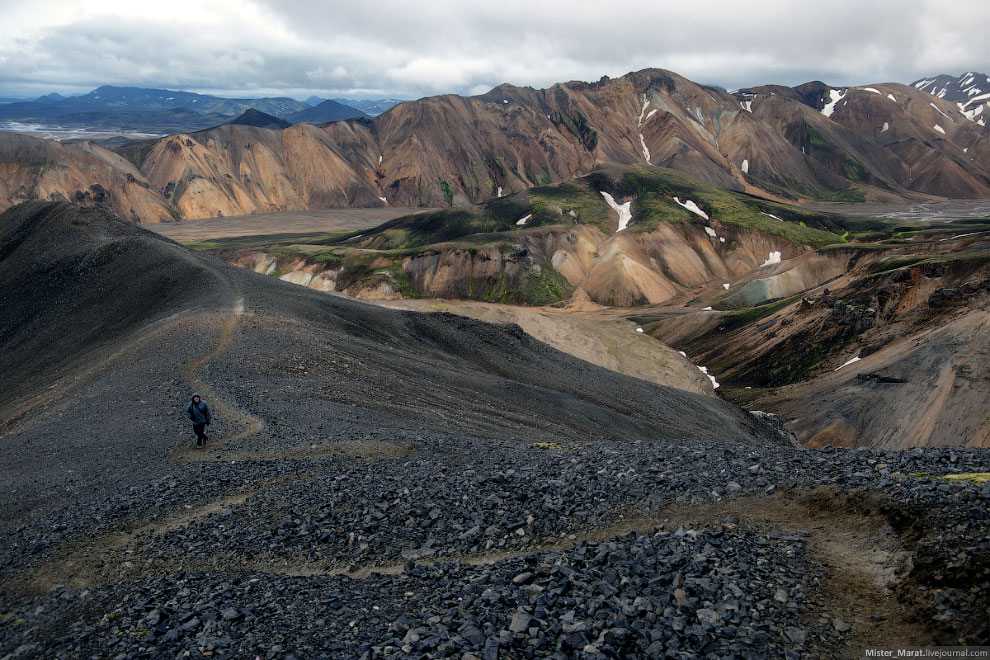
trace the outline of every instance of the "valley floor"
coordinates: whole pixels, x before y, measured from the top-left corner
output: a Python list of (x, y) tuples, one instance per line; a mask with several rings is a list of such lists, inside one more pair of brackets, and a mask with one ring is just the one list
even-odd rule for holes
[(200, 219), (147, 225), (148, 229), (178, 242), (188, 242), (246, 236), (262, 236), (285, 235), (340, 231), (351, 231), (373, 227), (395, 218), (427, 210), (418, 208), (390, 207), (386, 208), (326, 209), (295, 211)]

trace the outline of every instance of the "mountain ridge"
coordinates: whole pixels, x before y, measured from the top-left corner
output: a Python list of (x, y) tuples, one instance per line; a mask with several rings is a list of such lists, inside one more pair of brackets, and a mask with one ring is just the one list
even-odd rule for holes
[(897, 199), (914, 196), (990, 197), (990, 140), (985, 126), (968, 120), (957, 106), (911, 87), (891, 83), (840, 89), (817, 82), (792, 88), (756, 87), (730, 94), (714, 87), (698, 85), (670, 71), (649, 69), (593, 83), (563, 82), (542, 90), (505, 84), (475, 98), (445, 95), (399, 104), (373, 119), (350, 119), (308, 128), (299, 125), (266, 136), (205, 131), (189, 136), (172, 136), (118, 150), (140, 168), (147, 183), (180, 218), (188, 218), (324, 207), (397, 205), (412, 206), (454, 206), (480, 202), (516, 190), (568, 180), (606, 162), (640, 163), (672, 168), (726, 188), (772, 197), (842, 201)]

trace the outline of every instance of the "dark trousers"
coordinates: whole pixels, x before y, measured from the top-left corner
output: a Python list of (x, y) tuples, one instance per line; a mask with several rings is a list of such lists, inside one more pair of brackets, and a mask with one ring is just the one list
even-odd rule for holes
[(197, 441), (201, 443), (206, 441), (208, 439), (205, 433), (205, 423), (193, 423), (193, 430), (197, 437)]

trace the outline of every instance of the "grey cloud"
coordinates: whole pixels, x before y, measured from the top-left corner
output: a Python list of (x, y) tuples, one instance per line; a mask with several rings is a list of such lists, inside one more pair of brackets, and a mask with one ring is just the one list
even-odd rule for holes
[(668, 3), (615, 0), (609, 3), (505, 0), (478, 6), (447, 0), (429, 2), (329, 3), (316, 0), (257, 0), (266, 24), (242, 22), (233, 2), (223, 30), (198, 28), (195, 15), (180, 23), (105, 16), (46, 28), (28, 41), (0, 47), (0, 88), (42, 83), (54, 88), (103, 84), (134, 84), (242, 94), (269, 93), (419, 96), (446, 92), (471, 93), (504, 82), (538, 87), (573, 79), (595, 80), (604, 74), (614, 76), (649, 66), (668, 68), (697, 81), (731, 88), (769, 83), (794, 84), (817, 78), (836, 85), (910, 80), (930, 74), (985, 68), (990, 58), (990, 46), (981, 33), (990, 20), (990, 6), (976, 5), (951, 13), (931, 1), (837, 0), (827, 3), (762, 2)]

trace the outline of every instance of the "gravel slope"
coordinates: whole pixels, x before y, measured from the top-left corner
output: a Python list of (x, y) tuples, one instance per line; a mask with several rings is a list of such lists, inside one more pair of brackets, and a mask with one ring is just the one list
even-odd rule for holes
[[(989, 471), (986, 451), (941, 449), (888, 452), (795, 449), (742, 410), (715, 399), (646, 383), (589, 365), (534, 341), (513, 326), (495, 326), (445, 314), (395, 312), (313, 292), (227, 266), (90, 209), (30, 203), (0, 216), (0, 525), (0, 657), (463, 658), (583, 657), (840, 657), (859, 642), (897, 633), (920, 642), (986, 640), (989, 486), (976, 480), (946, 481), (933, 475)], [(202, 390), (217, 416), (206, 450), (194, 450), (181, 411), (192, 388)]]

